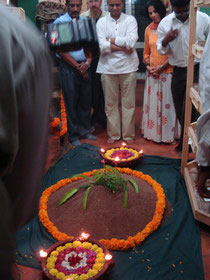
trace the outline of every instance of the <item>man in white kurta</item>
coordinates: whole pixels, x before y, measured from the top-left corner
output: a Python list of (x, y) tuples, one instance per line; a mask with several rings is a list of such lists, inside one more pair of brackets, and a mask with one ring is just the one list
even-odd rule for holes
[[(112, 143), (122, 138), (129, 143), (133, 143), (135, 136), (135, 118), (134, 120), (135, 105), (136, 72), (138, 69), (139, 62), (135, 48), (135, 44), (138, 39), (137, 21), (133, 16), (122, 13), (122, 11), (124, 4), (123, 0), (108, 0), (108, 6), (110, 14), (100, 19), (96, 25), (101, 53), (97, 69), (97, 72), (102, 74), (101, 78), (105, 100), (105, 111), (107, 118), (107, 123), (108, 143)], [(122, 123), (120, 118), (119, 101), (119, 90), (121, 94)]]
[(204, 51), (200, 63), (200, 78), (199, 83), (201, 99), (202, 99), (203, 113), (199, 118), (197, 122), (197, 127), (196, 127), (198, 143), (198, 147), (197, 151), (196, 160), (199, 166), (198, 174), (198, 178), (196, 184), (199, 192), (201, 196), (205, 197), (210, 198), (210, 193), (205, 186), (205, 183), (208, 178), (210, 178), (210, 35), (209, 35), (205, 45)]

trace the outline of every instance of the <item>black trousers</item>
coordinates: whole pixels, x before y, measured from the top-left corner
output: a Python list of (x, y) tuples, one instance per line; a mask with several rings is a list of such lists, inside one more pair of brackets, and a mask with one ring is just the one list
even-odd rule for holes
[(93, 113), (91, 117), (91, 125), (96, 126), (94, 125), (99, 124), (104, 128), (106, 128), (106, 116), (104, 106), (105, 108), (105, 103), (104, 98), (103, 91), (101, 83), (101, 74), (97, 73), (96, 72), (97, 67), (99, 58), (93, 58), (93, 60), (91, 64), (91, 68), (92, 88), (92, 103)]
[[(173, 99), (177, 117), (181, 125), (181, 130), (180, 141), (179, 143), (182, 148), (182, 146), (184, 131), (185, 110), (186, 91), (187, 75), (187, 67), (183, 68), (174, 66), (174, 71), (173, 71), (171, 87)], [(199, 64), (194, 65), (194, 83), (198, 83), (199, 75)], [(196, 121), (198, 117), (197, 111), (196, 110), (193, 105), (192, 112), (192, 121)]]
[(61, 86), (63, 93), (67, 118), (67, 123), (69, 138), (70, 142), (72, 142), (79, 139), (88, 133), (89, 133), (90, 129), (91, 104), (91, 73), (89, 68), (88, 73), (88, 80), (84, 80), (81, 75), (77, 71), (77, 70), (67, 63), (60, 58), (59, 65), (59, 75)]

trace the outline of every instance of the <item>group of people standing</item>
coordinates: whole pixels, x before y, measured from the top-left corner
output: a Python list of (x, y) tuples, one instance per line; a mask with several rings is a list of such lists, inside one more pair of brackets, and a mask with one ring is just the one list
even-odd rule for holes
[[(124, 0), (107, 0), (109, 13), (101, 10), (102, 0), (89, 0), (88, 5), (88, 10), (80, 15), (83, 0), (66, 0), (67, 13), (55, 20), (55, 24), (85, 17), (91, 18), (96, 22), (96, 26), (100, 49), (100, 57), (96, 57), (92, 54), (85, 55), (84, 49), (67, 53), (59, 53), (60, 79), (67, 113), (69, 140), (74, 145), (79, 145), (82, 138), (96, 140), (96, 136), (91, 134), (98, 124), (107, 130), (108, 138), (107, 142), (111, 144), (118, 140), (122, 139), (130, 144), (134, 142), (135, 136), (135, 96), (136, 78), (139, 62), (135, 46), (138, 39), (137, 21), (134, 16), (123, 14)], [(189, 8), (190, 0), (171, 0), (173, 12), (166, 17), (166, 8), (161, 0), (149, 0), (146, 4), (145, 11), (151, 22), (145, 30), (145, 42), (143, 58), (146, 68), (146, 75), (142, 119), (140, 127), (144, 138), (160, 143), (173, 143), (175, 139), (181, 138), (177, 150), (182, 151), (186, 81), (188, 50), (189, 26)], [(208, 34), (209, 26), (209, 17), (205, 14), (198, 11), (198, 41), (204, 40)], [(198, 64), (195, 64), (195, 80), (198, 80)], [(119, 93), (121, 102), (121, 113), (119, 107)]]
[[(80, 145), (81, 138), (95, 140), (97, 136), (91, 135), (96, 124), (100, 123), (103, 127), (107, 127), (108, 143), (113, 143), (121, 138), (129, 144), (133, 143), (135, 139), (135, 101), (136, 73), (138, 69), (139, 61), (135, 46), (138, 39), (137, 21), (134, 17), (123, 13), (124, 0), (107, 0), (109, 13), (101, 11), (101, 0), (92, 0), (88, 2), (89, 10), (81, 15), (82, 0), (66, 0), (67, 12), (54, 22), (61, 22), (80, 19), (84, 16), (91, 18), (96, 22), (96, 29), (98, 37), (100, 50), (100, 57), (95, 57), (89, 53), (85, 55), (84, 49), (68, 53), (59, 53), (60, 58), (60, 77), (67, 114), (69, 139), (73, 145)], [(170, 0), (173, 12), (166, 16), (166, 8), (161, 0), (150, 0), (146, 3), (145, 11), (151, 22), (145, 30), (145, 43), (143, 55), (143, 61), (146, 67), (146, 75), (144, 92), (143, 113), (140, 127), (144, 138), (159, 143), (172, 143), (178, 138), (180, 143), (176, 147), (176, 151), (182, 151), (182, 146), (184, 131), (185, 103), (189, 44), (189, 24), (190, 0)], [(210, 23), (209, 16), (199, 11), (197, 12), (196, 41), (203, 41), (207, 39)], [(199, 63), (195, 59), (194, 74), (194, 81), (198, 83), (199, 75)], [(91, 118), (91, 107), (94, 109)], [(119, 107), (119, 99), (121, 104), (121, 111)]]

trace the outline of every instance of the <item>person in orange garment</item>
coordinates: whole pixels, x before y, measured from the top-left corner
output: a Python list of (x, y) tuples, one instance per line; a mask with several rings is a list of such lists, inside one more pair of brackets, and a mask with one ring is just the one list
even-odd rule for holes
[(49, 126), (49, 112), (51, 92), (51, 58), (47, 47), (41, 38), (41, 34), (34, 28), (23, 22), (1, 5), (0, 6), (0, 49), (0, 89), (0, 184), (0, 280), (12, 280), (11, 266), (13, 261), (13, 251), (15, 247), (14, 234), (31, 220), (37, 212), (47, 151), (47, 147)]
[(177, 120), (171, 90), (171, 82), (173, 67), (168, 62), (168, 55), (163, 56), (158, 53), (156, 45), (157, 39), (157, 28), (161, 20), (166, 14), (166, 9), (161, 0), (151, 0), (146, 3), (146, 13), (152, 22), (147, 27), (145, 31), (145, 42), (143, 56), (143, 61), (146, 66), (146, 76), (144, 92), (143, 111), (141, 126), (142, 133), (144, 138), (157, 142), (172, 143), (178, 135), (177, 130)]

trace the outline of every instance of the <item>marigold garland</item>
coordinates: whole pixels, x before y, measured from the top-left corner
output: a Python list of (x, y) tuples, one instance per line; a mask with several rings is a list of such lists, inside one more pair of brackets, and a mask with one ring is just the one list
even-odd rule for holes
[[(103, 244), (110, 250), (127, 250), (141, 244), (150, 234), (158, 228), (161, 222), (164, 212), (166, 204), (164, 191), (161, 185), (154, 180), (148, 175), (144, 175), (142, 172), (133, 170), (129, 168), (116, 168), (120, 173), (124, 173), (129, 175), (134, 176), (147, 182), (154, 190), (156, 192), (157, 200), (155, 212), (153, 218), (146, 226), (141, 232), (139, 232), (134, 236), (130, 236), (126, 239), (118, 239), (114, 238), (110, 239), (104, 239), (98, 240)], [(71, 179), (68, 178), (61, 180), (44, 191), (41, 197), (39, 207), (39, 219), (43, 225), (47, 230), (55, 239), (59, 241), (74, 237), (61, 232), (58, 229), (50, 220), (47, 211), (47, 203), (50, 196), (53, 193), (64, 186), (71, 183), (82, 179), (82, 177), (75, 177)], [(92, 176), (96, 170), (91, 171), (82, 173), (82, 175), (88, 176)]]
[(60, 92), (60, 96), (61, 118), (62, 126), (61, 130), (57, 130), (55, 129), (60, 123), (60, 119), (58, 118), (54, 118), (53, 121), (50, 122), (50, 126), (54, 134), (60, 136), (64, 136), (62, 135), (66, 134), (67, 130), (67, 117), (66, 113), (64, 100), (62, 90)]

